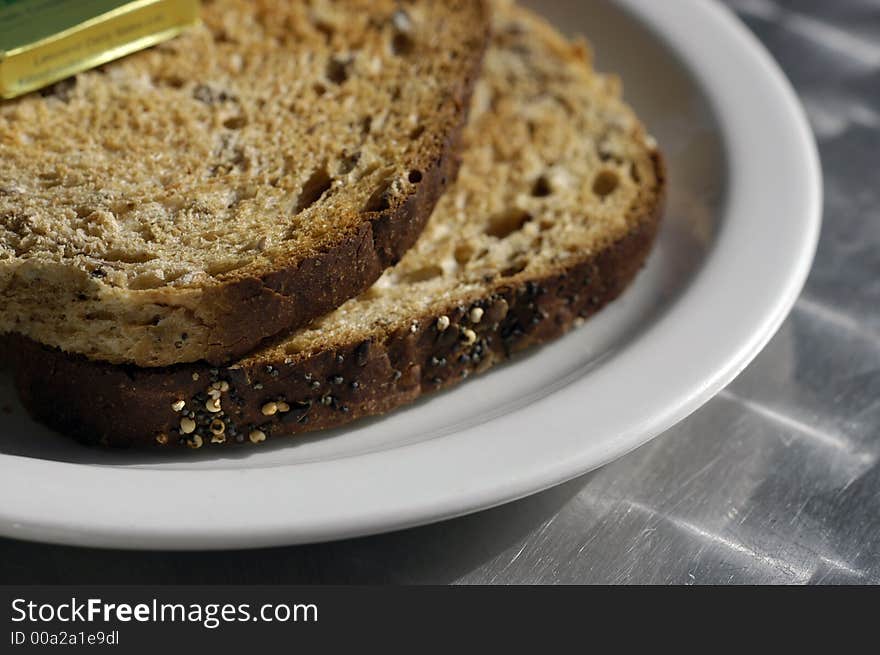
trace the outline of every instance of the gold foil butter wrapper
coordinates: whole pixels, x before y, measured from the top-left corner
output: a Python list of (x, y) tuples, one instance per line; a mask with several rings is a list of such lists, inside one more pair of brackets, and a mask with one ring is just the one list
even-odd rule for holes
[(0, 0), (0, 98), (8, 99), (36, 90), (78, 73), (171, 38), (199, 20), (199, 0)]

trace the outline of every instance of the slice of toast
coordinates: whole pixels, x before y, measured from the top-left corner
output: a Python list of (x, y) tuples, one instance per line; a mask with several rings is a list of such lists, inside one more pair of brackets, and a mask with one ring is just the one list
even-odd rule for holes
[(482, 0), (411, 0), (215, 0), (204, 3), (203, 24), (177, 39), (0, 106), (0, 330), (19, 333), (46, 344), (106, 362), (158, 366), (195, 361), (226, 362), (255, 348), (264, 338), (305, 325), (365, 290), (414, 243), (442, 192), (456, 174), (458, 146), (472, 88), (488, 38), (489, 10)]
[(414, 400), (423, 394), (453, 385), (526, 347), (557, 337), (619, 295), (641, 268), (651, 248), (661, 216), (665, 184), (660, 155), (631, 110), (620, 99), (618, 82), (592, 72), (584, 45), (572, 45), (531, 13), (503, 4), (496, 9), (494, 42), (486, 57), (483, 79), (477, 85), (460, 178), (441, 201), (418, 244), (368, 292), (295, 334), (221, 369), (196, 364), (159, 370), (106, 366), (24, 342), (18, 344), (17, 386), (25, 404), (38, 419), (80, 438), (105, 444), (205, 447), (216, 444), (260, 443), (270, 438), (341, 425), (359, 417), (381, 414)]

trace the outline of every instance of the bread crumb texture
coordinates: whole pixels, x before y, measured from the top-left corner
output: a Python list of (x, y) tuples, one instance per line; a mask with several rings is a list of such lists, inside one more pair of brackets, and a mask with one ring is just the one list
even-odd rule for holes
[[(357, 235), (365, 223), (410, 202), (465, 117), (463, 105), (487, 37), (488, 11), (479, 0), (302, 0), (206, 0), (201, 24), (181, 37), (0, 106), (0, 331), (20, 332), (41, 342), (99, 359), (157, 365), (197, 360), (224, 338), (224, 321), (249, 322), (255, 340), (278, 332), (260, 332), (267, 322), (246, 303), (247, 289), (226, 299), (219, 291), (249, 279), (263, 283), (281, 268), (291, 271)], [(351, 296), (369, 286), (380, 272), (362, 265), (363, 284)]]
[[(420, 240), (394, 269), (388, 271), (369, 291), (303, 329), (225, 367), (187, 366), (151, 370), (101, 365), (27, 343), (18, 348), (24, 363), (18, 367), (17, 385), (24, 403), (36, 417), (79, 438), (120, 446), (141, 445), (200, 448), (219, 444), (259, 444), (277, 437), (339, 426), (359, 417), (383, 414), (431, 392), (457, 384), (528, 346), (547, 341), (580, 324), (623, 291), (642, 266), (654, 240), (663, 207), (664, 175), (659, 152), (629, 108), (621, 100), (618, 82), (593, 72), (585, 46), (571, 44), (534, 15), (507, 3), (496, 4), (494, 35), (474, 97), (460, 177), (440, 202)], [(43, 370), (55, 371), (48, 385)]]
[[(293, 336), (275, 349), (254, 355), (268, 359), (305, 357), (345, 341), (383, 335), (404, 327), (414, 316), (439, 315), (450, 306), (467, 305), (504, 287), (515, 286), (559, 272), (604, 250), (629, 233), (657, 203), (661, 185), (654, 159), (656, 147), (631, 109), (622, 101), (619, 80), (593, 72), (588, 49), (581, 43), (569, 43), (541, 19), (504, 1), (496, 3), (493, 43), (485, 58), (483, 75), (475, 89), (470, 124), (466, 130), (463, 163), (457, 184), (443, 197), (418, 243), (367, 292)], [(479, 322), (483, 312), (477, 306), (469, 317)]]

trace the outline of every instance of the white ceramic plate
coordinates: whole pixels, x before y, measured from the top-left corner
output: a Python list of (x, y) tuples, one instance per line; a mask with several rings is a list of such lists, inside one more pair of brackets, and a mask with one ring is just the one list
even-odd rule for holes
[(132, 548), (225, 548), (291, 544), (373, 533), (439, 520), (509, 501), (568, 480), (630, 451), (691, 413), (733, 379), (770, 339), (792, 306), (810, 267), (820, 228), (821, 180), (814, 140), (790, 86), (761, 46), (727, 10), (707, 0), (619, 0), (615, 3), (567, 1), (535, 3), (543, 13), (570, 32), (586, 34), (596, 46), (599, 68), (621, 73), (628, 95), (668, 156), (671, 184), (669, 209), (655, 253), (632, 289), (601, 315), (566, 338), (453, 390), (386, 417), (316, 438), (217, 456), (119, 454), (83, 448), (30, 422), (15, 401), (8, 375), (0, 375), (0, 411), (0, 533), (13, 537), (84, 545)]

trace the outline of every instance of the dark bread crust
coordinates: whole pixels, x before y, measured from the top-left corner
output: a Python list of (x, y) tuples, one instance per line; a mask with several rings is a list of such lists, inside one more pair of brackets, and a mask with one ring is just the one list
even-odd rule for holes
[[(213, 439), (219, 444), (262, 442), (262, 434), (270, 438), (341, 426), (358, 418), (382, 414), (413, 401), (424, 394), (449, 387), (504, 360), (520, 350), (559, 337), (619, 296), (642, 268), (656, 237), (664, 207), (665, 173), (659, 152), (653, 155), (658, 184), (633, 211), (630, 231), (603, 251), (535, 280), (522, 275), (498, 282), (483, 298), (464, 299), (441, 314), (413, 317), (412, 325), (371, 339), (352, 342), (302, 358), (271, 360), (253, 357), (232, 368), (214, 369), (202, 364), (153, 369), (106, 365), (50, 349), (20, 337), (12, 337), (11, 351), (16, 355), (16, 385), (25, 406), (37, 420), (86, 442), (112, 446), (152, 446), (201, 448), (212, 445), (209, 423), (220, 416), (226, 431)], [(180, 434), (181, 414), (171, 407), (177, 401), (186, 400), (186, 411), (193, 409), (197, 430), (189, 435)], [(219, 396), (223, 414), (206, 411), (210, 384), (229, 385)], [(285, 404), (290, 410), (265, 415), (267, 403)], [(472, 309), (482, 309), (481, 319), (473, 321)]]

